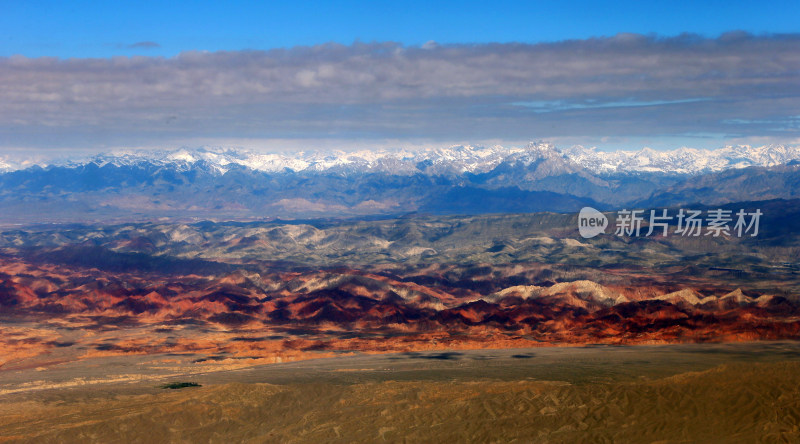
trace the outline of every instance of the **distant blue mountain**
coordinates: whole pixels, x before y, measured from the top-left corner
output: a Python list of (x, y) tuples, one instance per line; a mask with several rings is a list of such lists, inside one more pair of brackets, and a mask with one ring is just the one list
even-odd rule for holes
[[(800, 197), (800, 166), (795, 162), (778, 166), (738, 168), (706, 173), (670, 173), (662, 171), (598, 172), (584, 167), (547, 145), (499, 157), (478, 167), (463, 161), (476, 153), (468, 151), (445, 153), (409, 168), (410, 162), (389, 166), (387, 158), (362, 160), (365, 164), (324, 157), (316, 168), (303, 163), (296, 170), (285, 166), (293, 163), (284, 159), (274, 168), (266, 168), (264, 162), (248, 166), (249, 158), (235, 162), (218, 158), (186, 155), (98, 157), (88, 161), (26, 168), (0, 173), (0, 223), (68, 222), (153, 219), (157, 218), (223, 220), (273, 218), (340, 217), (401, 214), (411, 212), (477, 214), (511, 212), (575, 212), (586, 205), (605, 210), (625, 206), (662, 206), (696, 202), (708, 203)], [(482, 153), (484, 161), (490, 154)]]

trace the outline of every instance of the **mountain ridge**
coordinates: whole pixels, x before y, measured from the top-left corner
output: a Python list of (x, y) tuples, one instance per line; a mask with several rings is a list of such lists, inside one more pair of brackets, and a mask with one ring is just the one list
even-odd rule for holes
[[(672, 155), (643, 150), (642, 156), (614, 160), (618, 166), (633, 162), (645, 170), (597, 173), (585, 167), (551, 145), (542, 143), (511, 150), (488, 148), (459, 147), (392, 156), (374, 152), (317, 158), (315, 153), (306, 156), (317, 163), (297, 163), (298, 172), (274, 155), (250, 155), (236, 150), (219, 151), (201, 150), (94, 156), (93, 160), (33, 167), (0, 173), (0, 223), (36, 223), (43, 222), (153, 220), (159, 218), (188, 220), (248, 220), (270, 218), (354, 217), (419, 212), (446, 214), (522, 213), (543, 211), (576, 212), (587, 206), (606, 211), (632, 205), (650, 207), (799, 198), (800, 162), (793, 160), (774, 165), (799, 154), (795, 148), (770, 147), (754, 150), (739, 148), (719, 152), (716, 157), (737, 167), (697, 174), (665, 172)], [(691, 151), (685, 150), (673, 157), (689, 162)], [(721, 163), (706, 161), (704, 169)], [(759, 162), (767, 165), (739, 166)], [(597, 151), (584, 150), (588, 157)]]
[(456, 145), (418, 150), (300, 151), (292, 153), (263, 153), (251, 150), (230, 148), (214, 148), (147, 150), (120, 150), (77, 159), (64, 159), (41, 162), (15, 161), (0, 158), (0, 172), (9, 172), (34, 167), (75, 167), (87, 164), (129, 166), (145, 162), (160, 166), (171, 166), (181, 172), (198, 163), (220, 173), (228, 172), (231, 167), (239, 166), (258, 171), (273, 173), (286, 172), (386, 172), (403, 175), (420, 173), (445, 175), (471, 173), (476, 174), (485, 173), (504, 163), (529, 165), (534, 162), (544, 160), (576, 168), (585, 169), (594, 174), (631, 173), (697, 174), (751, 166), (769, 167), (800, 160), (800, 147), (787, 145), (766, 145), (758, 147), (746, 145), (727, 146), (711, 150), (682, 147), (677, 149), (660, 151), (645, 147), (637, 151), (602, 151), (594, 147), (572, 146), (564, 149), (545, 142), (532, 142), (522, 147)]

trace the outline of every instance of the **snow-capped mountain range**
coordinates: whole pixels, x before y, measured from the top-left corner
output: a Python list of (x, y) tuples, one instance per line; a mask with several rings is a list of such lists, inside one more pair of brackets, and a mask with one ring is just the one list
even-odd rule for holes
[(644, 148), (638, 151), (625, 151), (603, 152), (596, 149), (577, 146), (562, 150), (566, 157), (595, 173), (648, 172), (695, 174), (720, 171), (735, 168), (743, 168), (753, 166), (771, 167), (800, 159), (800, 146), (768, 145), (757, 147), (738, 145), (709, 150), (689, 148), (681, 148), (669, 151), (658, 151), (648, 148)]
[(302, 172), (380, 172), (401, 175), (424, 173), (432, 175), (441, 174), (487, 173), (503, 163), (526, 165), (548, 159), (568, 169), (585, 169), (595, 174), (641, 173), (698, 174), (752, 166), (774, 166), (800, 159), (800, 146), (770, 145), (755, 147), (745, 145), (729, 146), (713, 150), (682, 148), (669, 151), (657, 151), (646, 147), (638, 151), (606, 151), (578, 146), (560, 149), (549, 143), (531, 143), (522, 147), (493, 146), (489, 147), (459, 146), (412, 151), (408, 150), (317, 151), (305, 151), (290, 153), (263, 153), (241, 149), (223, 148), (208, 148), (147, 151), (143, 150), (120, 151), (78, 159), (65, 159), (46, 162), (14, 161), (0, 157), (0, 171), (7, 172), (35, 166), (78, 166), (93, 163), (102, 166), (107, 164), (130, 165), (145, 162), (185, 170), (200, 163), (219, 173), (223, 173), (236, 166), (272, 173), (287, 171)]
[(460, 146), (414, 151), (305, 152), (280, 154), (231, 149), (188, 149), (120, 152), (48, 163), (5, 165), (7, 172), (0, 174), (0, 223), (21, 223), (106, 221), (150, 220), (155, 217), (201, 220), (209, 218), (231, 220), (270, 217), (292, 218), (343, 217), (410, 213), (462, 214), (577, 211), (586, 206), (608, 210), (627, 207), (653, 208), (701, 203), (705, 205), (777, 199), (800, 199), (800, 149), (791, 146), (727, 147), (715, 150), (680, 149), (662, 152), (651, 150), (608, 152), (575, 146), (561, 151), (549, 143), (534, 143), (521, 147), (484, 147)]

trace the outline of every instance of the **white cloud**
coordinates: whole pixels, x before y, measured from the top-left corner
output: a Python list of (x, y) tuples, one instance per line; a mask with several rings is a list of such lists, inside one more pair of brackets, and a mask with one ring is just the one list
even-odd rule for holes
[(389, 43), (330, 44), (268, 51), (188, 52), (172, 58), (136, 56), (105, 59), (69, 59), (12, 57), (0, 59), (0, 146), (88, 146), (149, 145), (191, 138), (400, 140), (515, 139), (561, 137), (612, 137), (723, 133), (735, 137), (796, 137), (796, 126), (768, 124), (800, 115), (800, 35), (776, 36), (726, 35), (714, 40), (689, 35), (667, 38), (625, 34), (614, 37), (541, 44), (427, 45), (418, 48)]

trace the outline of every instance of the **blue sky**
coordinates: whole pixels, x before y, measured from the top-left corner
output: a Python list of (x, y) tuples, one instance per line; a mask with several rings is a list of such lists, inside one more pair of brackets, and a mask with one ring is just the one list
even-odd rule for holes
[[(728, 31), (741, 30), (756, 33), (796, 33), (800, 25), (800, 1), (745, 2), (727, 1), (619, 1), (615, 2), (491, 1), (432, 2), (426, 1), (255, 2), (231, 1), (170, 2), (28, 1), (2, 1), (0, 56), (106, 57), (133, 54), (173, 56), (182, 51), (197, 50), (217, 51), (222, 50), (267, 49), (334, 42), (348, 44), (357, 41), (389, 41), (418, 46), (432, 40), (441, 43), (542, 42), (610, 36), (623, 32), (645, 34), (675, 35), (686, 32), (712, 37)], [(142, 42), (158, 44), (133, 46)]]
[(800, 144), (800, 1), (747, 2), (627, 2), (318, 2), (301, 4), (285, 2), (28, 2), (0, 1), (0, 156), (79, 151), (106, 151), (117, 148), (165, 148), (205, 146), (239, 146), (268, 151), (329, 148), (407, 148), (456, 144), (523, 144), (531, 140), (547, 140), (561, 146), (579, 144), (607, 149), (677, 148), (682, 146), (712, 148), (730, 144)]
[[(222, 50), (267, 49), (334, 42), (348, 44), (357, 41), (390, 41), (419, 46), (430, 40), (442, 43), (524, 42), (531, 43), (610, 36), (623, 32), (645, 34), (675, 35), (686, 32), (712, 37), (728, 31), (743, 30), (752, 33), (797, 33), (800, 20), (800, 1), (743, 2), (731, 1), (589, 1), (567, 2), (541, 1), (462, 1), (458, 2), (398, 1), (283, 2), (203, 1), (196, 2), (2, 1), (0, 55), (75, 57), (104, 57), (135, 54), (173, 56), (182, 51), (195, 50), (217, 51)], [(156, 45), (133, 45), (148, 41)]]

